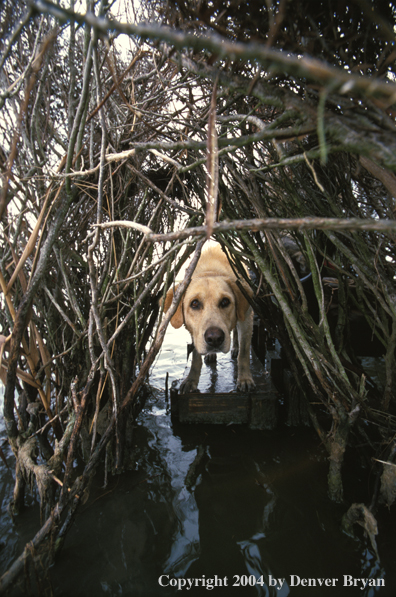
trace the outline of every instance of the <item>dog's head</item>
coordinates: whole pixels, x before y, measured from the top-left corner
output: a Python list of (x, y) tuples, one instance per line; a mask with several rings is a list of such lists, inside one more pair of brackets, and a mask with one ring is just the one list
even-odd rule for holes
[[(203, 355), (215, 352), (226, 352), (230, 350), (231, 340), (230, 333), (235, 327), (238, 320), (243, 321), (249, 308), (249, 303), (235, 282), (223, 277), (203, 277), (192, 280), (181, 300), (177, 310), (170, 321), (174, 328), (179, 328), (184, 324), (190, 333), (196, 350)], [(165, 296), (164, 311), (168, 310), (173, 298), (174, 289), (172, 287)]]

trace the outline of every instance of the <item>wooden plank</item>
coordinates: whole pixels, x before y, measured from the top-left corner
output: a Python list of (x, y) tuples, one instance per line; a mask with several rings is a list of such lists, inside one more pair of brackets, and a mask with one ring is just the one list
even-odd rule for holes
[(242, 396), (235, 396), (228, 394), (213, 395), (207, 394), (201, 394), (178, 395), (179, 413), (179, 422), (209, 423), (222, 424), (237, 423), (247, 423), (249, 412), (249, 398)]
[(255, 390), (251, 392), (241, 392), (236, 389), (237, 369), (237, 363), (227, 355), (220, 356), (217, 361), (203, 366), (197, 392), (185, 394), (179, 393), (180, 381), (173, 381), (170, 393), (172, 417), (181, 423), (200, 424), (245, 424), (254, 429), (273, 429), (277, 426), (279, 418), (279, 395), (268, 374), (265, 369), (265, 365), (252, 352), (251, 359), (251, 370), (256, 386)]
[(171, 391), (171, 415), (178, 419), (180, 423), (209, 424), (247, 424), (254, 429), (274, 429), (278, 422), (278, 394), (269, 379), (265, 384), (261, 384), (255, 392), (247, 393), (234, 392), (230, 393), (199, 393), (179, 394), (178, 388), (179, 383), (173, 384)]

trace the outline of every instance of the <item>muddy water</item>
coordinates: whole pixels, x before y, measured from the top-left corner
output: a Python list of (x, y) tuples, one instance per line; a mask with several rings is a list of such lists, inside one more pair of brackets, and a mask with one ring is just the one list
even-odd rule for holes
[[(150, 376), (154, 391), (139, 419), (135, 436), (136, 468), (112, 479), (104, 489), (102, 471), (95, 477), (88, 501), (81, 509), (58, 561), (49, 572), (54, 595), (69, 597), (119, 596), (150, 597), (177, 595), (205, 595), (256, 596), (367, 596), (393, 597), (396, 593), (396, 522), (394, 512), (380, 511), (379, 516), (378, 563), (368, 540), (360, 533), (360, 540), (353, 540), (340, 531), (339, 522), (348, 505), (356, 499), (369, 501), (373, 487), (366, 487), (367, 471), (346, 470), (345, 492), (348, 501), (340, 507), (330, 504), (326, 492), (327, 458), (315, 433), (308, 429), (280, 428), (274, 431), (253, 431), (244, 426), (181, 425), (171, 421), (164, 390), (166, 373), (170, 382), (183, 376), (187, 336), (171, 330)], [(38, 511), (33, 498), (29, 498), (29, 507), (13, 524), (6, 513), (6, 503), (12, 492), (12, 475), (1, 462), (0, 496), (2, 501), (0, 566), (2, 573), (38, 527)], [(199, 449), (203, 455), (192, 486), (187, 488), (185, 480)], [(223, 356), (217, 366), (217, 375), (230, 378), (228, 356)], [(48, 579), (43, 581), (44, 593), (49, 590)], [(10, 463), (11, 456), (3, 444)], [(6, 437), (1, 427), (0, 438)]]

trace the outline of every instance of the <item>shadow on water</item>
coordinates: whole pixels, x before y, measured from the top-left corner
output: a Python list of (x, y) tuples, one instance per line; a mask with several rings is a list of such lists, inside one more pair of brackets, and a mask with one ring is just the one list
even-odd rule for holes
[[(154, 367), (151, 378), (154, 392), (138, 422), (135, 435), (136, 466), (133, 471), (111, 478), (107, 487), (103, 488), (103, 473), (99, 472), (93, 482), (89, 498), (68, 535), (61, 556), (50, 572), (54, 595), (79, 597), (128, 595), (147, 597), (184, 595), (276, 596), (337, 596), (392, 597), (396, 594), (395, 545), (396, 528), (394, 512), (380, 511), (378, 547), (382, 562), (377, 562), (367, 539), (361, 534), (360, 541), (348, 537), (339, 530), (340, 520), (348, 505), (336, 506), (328, 501), (326, 481), (328, 462), (317, 436), (311, 429), (280, 428), (274, 431), (253, 431), (244, 426), (181, 425), (171, 420), (163, 389), (167, 371), (172, 381), (182, 376), (186, 357), (185, 338), (172, 330)], [(0, 553), (3, 572), (38, 527), (38, 511), (33, 506), (13, 525), (5, 513), (5, 503), (12, 493), (11, 473), (2, 474), (1, 494), (2, 502), (2, 549)], [(352, 467), (347, 473), (346, 492), (350, 502), (357, 498), (354, 494), (359, 475)], [(344, 574), (350, 579), (371, 579), (372, 584), (384, 578), (384, 587), (344, 586)], [(202, 456), (192, 486), (186, 486), (186, 479), (199, 449)], [(370, 498), (371, 489), (360, 486), (355, 495)], [(223, 372), (221, 359), (217, 366), (218, 376)]]

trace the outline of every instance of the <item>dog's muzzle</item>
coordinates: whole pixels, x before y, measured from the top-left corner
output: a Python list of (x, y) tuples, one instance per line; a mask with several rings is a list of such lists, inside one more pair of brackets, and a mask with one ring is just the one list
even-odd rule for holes
[(204, 335), (205, 342), (209, 349), (213, 350), (221, 348), (222, 344), (223, 344), (225, 339), (225, 335), (223, 331), (219, 328), (214, 326), (207, 329)]

